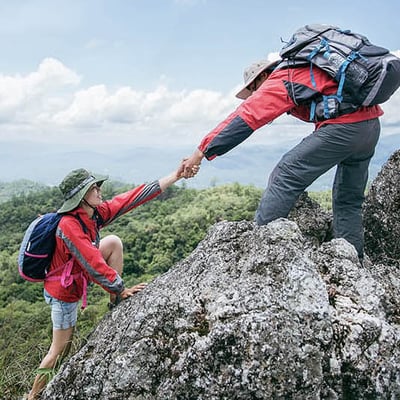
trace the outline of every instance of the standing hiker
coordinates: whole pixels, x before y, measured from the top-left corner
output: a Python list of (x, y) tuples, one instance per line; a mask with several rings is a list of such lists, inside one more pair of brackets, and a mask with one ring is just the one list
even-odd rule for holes
[[(363, 239), (362, 206), (368, 175), (368, 167), (380, 134), (380, 123), (378, 118), (384, 113), (379, 105), (348, 108), (335, 118), (327, 119), (321, 118), (315, 121), (315, 130), (284, 155), (272, 172), (256, 213), (255, 220), (261, 226), (280, 217), (286, 217), (302, 192), (319, 177), (333, 167), (337, 168), (332, 191), (334, 236), (344, 238), (355, 246), (361, 261), (363, 257)], [(316, 94), (331, 95), (338, 92), (338, 83), (320, 68), (314, 67), (312, 76), (309, 65), (300, 65), (277, 68), (279, 62), (259, 61), (245, 70), (243, 87), (235, 96), (244, 100), (239, 107), (202, 139), (198, 147), (184, 163), (184, 170), (190, 174), (193, 165), (199, 165), (204, 157), (209, 161), (226, 153), (249, 137), (254, 131), (271, 122), (281, 115), (287, 113), (303, 121), (310, 122), (311, 98), (315, 98)]]

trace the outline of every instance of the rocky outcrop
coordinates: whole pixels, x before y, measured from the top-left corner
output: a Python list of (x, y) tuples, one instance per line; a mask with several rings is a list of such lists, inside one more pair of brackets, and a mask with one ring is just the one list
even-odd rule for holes
[(373, 262), (385, 263), (400, 266), (400, 150), (397, 150), (389, 159), (382, 169), (377, 177), (372, 184), (365, 203), (364, 210), (365, 237), (366, 249)]
[[(394, 263), (367, 263), (361, 268), (355, 248), (343, 239), (330, 240), (330, 215), (322, 211), (304, 195), (288, 219), (280, 219), (260, 228), (250, 222), (220, 222), (210, 228), (209, 233), (190, 256), (153, 281), (144, 291), (121, 304), (105, 316), (86, 344), (64, 365), (43, 394), (42, 399), (168, 400), (235, 399), (400, 399), (400, 272)], [(390, 251), (389, 234), (384, 246), (380, 243), (379, 251), (371, 252), (376, 259)], [(381, 229), (387, 229), (389, 222), (387, 218)], [(369, 201), (370, 208), (374, 202), (372, 196)], [(375, 185), (377, 191), (385, 185)]]
[[(207, 237), (188, 258), (157, 279), (143, 292), (122, 304), (105, 317), (86, 345), (66, 364), (48, 387), (44, 399), (251, 399), (347, 399), (395, 398), (400, 395), (400, 347), (399, 312), (387, 301), (400, 295), (398, 270), (388, 268), (383, 272), (373, 269), (360, 268), (354, 248), (342, 239), (323, 244), (317, 251), (312, 251), (295, 223), (280, 219), (265, 227), (257, 227), (248, 222), (234, 223), (221, 222), (214, 226)], [(386, 279), (388, 273), (398, 281), (390, 288), (380, 282)]]
[(299, 227), (302, 233), (314, 246), (318, 246), (324, 242), (330, 241), (333, 237), (333, 231), (332, 224), (333, 218), (331, 213), (322, 209), (321, 206), (309, 197), (307, 191), (301, 195), (293, 208), (289, 214), (288, 218), (296, 223)]

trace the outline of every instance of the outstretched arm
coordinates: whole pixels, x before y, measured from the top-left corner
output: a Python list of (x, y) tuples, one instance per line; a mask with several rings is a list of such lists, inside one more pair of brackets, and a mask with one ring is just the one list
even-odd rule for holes
[(172, 185), (180, 179), (181, 177), (178, 170), (174, 171), (165, 177), (159, 179), (159, 183), (161, 191), (165, 191), (168, 187)]

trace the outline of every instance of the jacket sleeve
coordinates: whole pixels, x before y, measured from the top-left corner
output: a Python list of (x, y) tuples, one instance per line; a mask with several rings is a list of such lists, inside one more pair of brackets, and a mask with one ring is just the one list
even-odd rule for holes
[(124, 284), (122, 279), (115, 270), (106, 263), (99, 249), (93, 244), (89, 235), (83, 230), (79, 221), (75, 218), (63, 218), (60, 223), (57, 230), (56, 237), (57, 241), (61, 240), (60, 246), (57, 242), (57, 248), (62, 250), (55, 253), (54, 257), (68, 257), (72, 256), (84, 271), (89, 275), (91, 280), (103, 287), (106, 291), (118, 294), (124, 290)]
[(210, 160), (231, 150), (246, 139), (256, 130), (293, 108), (294, 104), (288, 95), (286, 88), (280, 74), (273, 74), (260, 86), (261, 87), (248, 98), (231, 114), (213, 130), (203, 138), (198, 148), (202, 151), (208, 160)]
[(157, 197), (161, 192), (159, 181), (155, 181), (148, 184), (143, 184), (129, 191), (116, 196), (112, 199), (104, 202), (97, 207), (97, 210), (102, 220), (101, 226), (108, 225), (120, 216), (145, 203)]

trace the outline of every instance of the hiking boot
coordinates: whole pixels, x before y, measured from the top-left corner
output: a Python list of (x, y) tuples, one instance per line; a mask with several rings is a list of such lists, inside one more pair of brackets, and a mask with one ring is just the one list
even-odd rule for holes
[(118, 295), (117, 295), (114, 300), (115, 301), (110, 301), (108, 304), (108, 308), (110, 311), (116, 307), (122, 300), (122, 298)]

